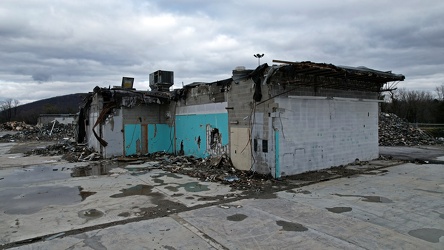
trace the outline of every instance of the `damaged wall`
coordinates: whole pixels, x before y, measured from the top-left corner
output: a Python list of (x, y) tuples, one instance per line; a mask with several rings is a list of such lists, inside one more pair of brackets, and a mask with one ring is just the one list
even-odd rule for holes
[(160, 151), (171, 152), (173, 151), (171, 137), (172, 126), (168, 122), (170, 113), (168, 104), (148, 104), (144, 105), (140, 105), (129, 108), (122, 108), (123, 112), (124, 134), (124, 155), (146, 154)]
[(252, 80), (239, 80), (232, 84), (228, 96), (227, 109), (228, 113), (230, 137), (230, 156), (233, 164), (237, 169), (248, 170), (252, 167), (252, 161), (251, 128), (251, 120), (253, 108), (253, 96), (254, 88)]
[[(258, 72), (259, 79), (252, 76), (252, 71), (239, 72), (233, 71), (233, 79), (238, 75), (243, 74), (248, 76), (239, 79), (232, 84), (228, 97), (228, 106), (230, 129), (230, 156), (236, 168), (243, 169), (250, 169), (265, 174), (271, 174), (277, 178), (286, 175), (291, 175), (350, 163), (356, 159), (365, 160), (373, 159), (378, 157), (378, 137), (377, 116), (378, 112), (377, 93), (368, 91), (330, 89), (319, 87), (312, 82), (296, 82), (296, 84), (287, 84), (281, 79), (275, 78), (269, 83), (263, 82), (268, 69)], [(259, 89), (260, 95), (256, 93)]]
[(203, 105), (197, 105), (177, 107), (176, 110), (175, 133), (176, 143), (176, 154), (185, 155), (192, 155), (198, 157), (206, 157), (212, 155), (219, 155), (227, 152), (228, 144), (228, 115), (225, 109), (227, 102), (223, 102), (221, 103), (211, 103)]
[(121, 109), (114, 109), (112, 113), (107, 116), (105, 122), (102, 126), (103, 136), (106, 140), (108, 144), (106, 147), (102, 147), (102, 153), (103, 157), (107, 158), (115, 156), (119, 156), (123, 154), (123, 141), (122, 137), (123, 135), (122, 131), (123, 129), (122, 124), (123, 126), (122, 114)]

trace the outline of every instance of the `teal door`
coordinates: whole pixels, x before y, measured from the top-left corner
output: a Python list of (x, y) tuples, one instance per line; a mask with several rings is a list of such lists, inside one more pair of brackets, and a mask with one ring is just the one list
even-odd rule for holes
[(124, 134), (125, 146), (124, 150), (125, 152), (125, 156), (134, 155), (143, 151), (142, 139), (141, 126), (140, 124), (125, 124), (124, 127)]

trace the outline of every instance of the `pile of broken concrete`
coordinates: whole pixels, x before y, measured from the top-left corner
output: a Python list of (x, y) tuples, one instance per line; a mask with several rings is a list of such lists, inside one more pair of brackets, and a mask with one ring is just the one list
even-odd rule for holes
[(75, 137), (75, 124), (63, 124), (56, 121), (54, 123), (46, 124), (30, 125), (23, 122), (12, 121), (0, 124), (0, 131), (5, 132), (3, 136), (0, 136), (0, 142), (15, 142), (36, 140), (47, 141), (65, 139), (71, 139)]
[(379, 146), (409, 146), (430, 145), (434, 145), (440, 142), (434, 138), (423, 131), (421, 129), (411, 125), (407, 120), (402, 119), (396, 115), (391, 113), (387, 113), (381, 112), (379, 116)]
[[(202, 181), (217, 182), (227, 184), (234, 189), (243, 190), (253, 190), (262, 191), (266, 186), (276, 182), (271, 175), (263, 175), (247, 171), (235, 169), (230, 159), (226, 154), (218, 156), (206, 158), (196, 158), (192, 156), (178, 156), (161, 152), (148, 154), (142, 156), (120, 157), (115, 160), (120, 161), (125, 161), (131, 164), (139, 163), (150, 162), (150, 167), (145, 170), (146, 171), (156, 168), (164, 170), (172, 173), (176, 173), (186, 175), (197, 178)], [(144, 171), (139, 168), (137, 169), (140, 171)]]
[(63, 155), (61, 158), (69, 162), (95, 161), (102, 159), (101, 155), (97, 153), (94, 149), (90, 148), (85, 145), (76, 143), (72, 141), (68, 140), (62, 140), (52, 145), (50, 145), (44, 148), (37, 148), (32, 150), (25, 153), (26, 156), (33, 155), (41, 155), (48, 156)]

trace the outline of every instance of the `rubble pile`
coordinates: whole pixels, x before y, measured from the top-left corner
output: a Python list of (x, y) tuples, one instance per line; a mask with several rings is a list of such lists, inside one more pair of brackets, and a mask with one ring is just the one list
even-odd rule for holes
[(164, 170), (169, 172), (182, 174), (197, 178), (202, 181), (217, 182), (227, 184), (234, 189), (245, 190), (263, 190), (267, 185), (271, 185), (275, 181), (271, 175), (263, 175), (247, 171), (235, 169), (230, 159), (227, 155), (203, 159), (190, 156), (178, 156), (162, 153), (149, 154), (149, 160), (159, 162), (159, 167)]
[(394, 114), (381, 112), (379, 116), (379, 146), (409, 146), (428, 145), (432, 145), (440, 143), (420, 129), (416, 127), (412, 126), (405, 120), (400, 118)]
[(102, 159), (100, 155), (91, 148), (89, 148), (84, 145), (78, 144), (71, 141), (65, 140), (53, 145), (50, 145), (44, 148), (40, 148), (34, 149), (25, 153), (25, 156), (34, 155), (41, 155), (48, 156), (63, 155), (62, 159), (66, 160), (70, 162), (90, 161), (94, 161)]
[(13, 121), (0, 124), (0, 131), (12, 132), (0, 137), (0, 142), (28, 141), (31, 140), (59, 140), (65, 138), (75, 138), (75, 130), (76, 128), (74, 124), (63, 124), (56, 121), (54, 123), (34, 125), (30, 125), (23, 122), (19, 122)]

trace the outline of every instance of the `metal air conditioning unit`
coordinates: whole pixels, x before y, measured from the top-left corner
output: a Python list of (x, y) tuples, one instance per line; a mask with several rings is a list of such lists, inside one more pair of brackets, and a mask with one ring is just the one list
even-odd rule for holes
[(174, 83), (174, 75), (173, 71), (167, 71), (159, 70), (155, 72), (154, 72), (149, 75), (149, 85), (152, 91), (169, 91), (169, 89)]

